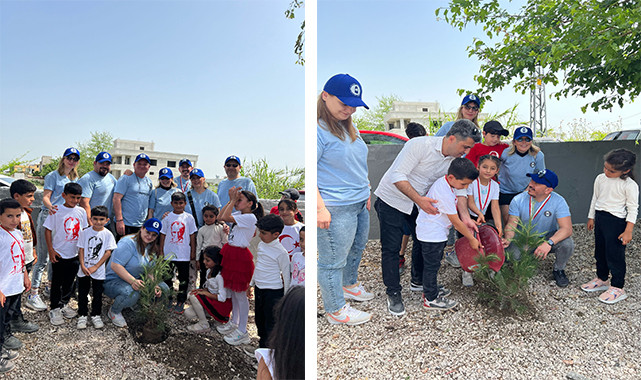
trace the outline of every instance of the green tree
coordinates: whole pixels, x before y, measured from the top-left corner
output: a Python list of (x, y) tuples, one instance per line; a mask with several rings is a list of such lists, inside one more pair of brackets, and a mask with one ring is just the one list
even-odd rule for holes
[(39, 171), (34, 172), (34, 175), (43, 177), (47, 175), (49, 173), (53, 171), (57, 170), (61, 157), (54, 157), (51, 162), (43, 166), (41, 170)]
[(266, 159), (262, 158), (256, 161), (252, 160), (248, 161), (243, 158), (244, 164), (241, 169), (240, 175), (252, 179), (256, 187), (259, 199), (279, 199), (281, 195), (280, 196), (279, 192), (289, 188), (303, 189), (305, 186), (305, 173), (304, 168), (294, 168), (276, 169), (270, 168)]
[[(294, 46), (294, 52), (297, 56), (296, 64), (304, 65), (305, 61), (304, 56), (305, 28), (305, 21), (303, 20), (300, 27), (301, 30), (298, 35)], [(300, 8), (304, 7), (304, 0), (292, 0), (288, 8), (285, 12), (286, 18), (290, 19), (294, 19), (296, 10)]]
[(635, 100), (641, 90), (641, 0), (530, 0), (516, 12), (510, 12), (501, 5), (499, 0), (451, 0), (448, 7), (435, 10), (437, 18), (443, 17), (453, 27), (463, 30), (469, 23), (481, 25), (488, 39), (474, 38), (468, 50), (470, 56), (475, 55), (481, 62), (480, 73), (474, 77), (481, 87), (473, 92), (490, 100), (489, 94), (512, 83), (517, 91), (524, 93), (535, 85), (534, 71), (537, 66), (542, 67), (542, 82), (556, 85), (561, 84), (561, 90), (552, 94), (555, 98), (597, 96), (596, 100), (590, 101), (581, 108), (584, 112), (589, 105), (593, 110), (610, 109), (617, 103), (621, 108), (626, 102)]
[(376, 97), (378, 104), (368, 110), (364, 109), (364, 112), (360, 115), (355, 115), (353, 118), (353, 122), (355, 127), (360, 130), (375, 130), (382, 131), (386, 130), (384, 119), (385, 115), (391, 110), (394, 102), (402, 100), (398, 95), (391, 94), (386, 96)]
[(88, 172), (93, 170), (93, 162), (98, 153), (105, 151), (108, 151), (113, 148), (113, 136), (107, 131), (100, 132), (94, 131), (96, 132), (91, 132), (91, 136), (89, 140), (76, 143), (76, 147), (80, 150), (81, 156), (77, 169), (80, 177)]
[(14, 174), (15, 172), (15, 166), (27, 164), (33, 161), (34, 160), (26, 160), (25, 158), (29, 152), (27, 152), (22, 155), (18, 157), (12, 159), (5, 163), (1, 165), (0, 166), (0, 173), (2, 173), (10, 176)]

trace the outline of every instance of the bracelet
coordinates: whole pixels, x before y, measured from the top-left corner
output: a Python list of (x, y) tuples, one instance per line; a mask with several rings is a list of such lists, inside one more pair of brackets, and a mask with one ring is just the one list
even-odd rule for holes
[(124, 222), (124, 219), (116, 219), (117, 224), (119, 222)]
[(326, 210), (326, 207), (323, 206), (322, 208), (318, 209), (317, 208), (317, 213), (319, 213), (324, 210)]

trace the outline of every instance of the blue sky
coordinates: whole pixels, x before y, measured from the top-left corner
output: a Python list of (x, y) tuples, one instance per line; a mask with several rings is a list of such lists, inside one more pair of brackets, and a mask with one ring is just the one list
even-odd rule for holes
[(290, 0), (120, 1), (2, 1), (0, 9), (0, 164), (29, 151), (27, 158), (39, 160), (42, 155), (60, 155), (66, 148), (89, 138), (91, 131), (108, 131), (116, 138), (155, 141), (155, 150), (199, 154), (199, 164), (208, 177), (223, 176), (223, 159), (231, 154), (254, 159), (265, 157), (272, 167), (304, 167), (304, 67), (295, 64), (293, 47), (304, 13), (301, 9), (296, 20), (287, 20), (284, 15)]
[[(318, 69), (317, 84), (319, 93), (328, 78), (337, 73), (349, 73), (362, 83), (364, 100), (370, 107), (377, 104), (377, 97), (394, 94), (407, 101), (438, 101), (443, 111), (456, 111), (462, 99), (455, 91), (460, 88), (477, 88), (472, 77), (478, 73), (479, 61), (467, 54), (466, 47), (471, 43), (474, 36), (484, 36), (480, 27), (469, 27), (462, 32), (449, 26), (446, 22), (436, 20), (435, 9), (446, 6), (448, 2), (443, 0), (416, 1), (398, 0), (389, 1), (381, 0), (318, 0)], [(641, 128), (641, 103), (629, 104), (622, 109), (616, 106), (612, 112), (607, 111), (582, 113), (579, 108), (586, 103), (586, 99), (565, 99), (557, 100), (547, 98), (548, 128), (554, 128), (560, 124), (564, 125), (576, 118), (587, 119), (597, 130), (603, 123), (615, 121), (621, 116), (623, 128)], [(523, 95), (515, 92), (511, 87), (493, 94), (493, 101), (484, 105), (483, 112), (501, 112), (519, 103), (517, 111), (521, 120), (529, 120), (529, 94)], [(550, 94), (555, 90), (550, 86), (546, 86), (546, 94)], [(518, 5), (525, 1), (514, 1)]]

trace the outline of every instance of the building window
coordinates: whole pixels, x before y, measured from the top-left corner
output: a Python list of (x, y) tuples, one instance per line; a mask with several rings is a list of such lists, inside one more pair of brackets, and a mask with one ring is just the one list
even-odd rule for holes
[(148, 174), (151, 176), (155, 175), (155, 174), (153, 171)]
[(167, 161), (167, 167), (174, 168), (176, 167), (176, 161)]
[(125, 165), (129, 165), (130, 163), (130, 157), (125, 157)]
[(141, 145), (140, 150), (144, 150), (144, 146), (142, 146)]
[(427, 108), (422, 108), (422, 111), (425, 112), (429, 112), (429, 109)]
[(153, 159), (151, 159), (150, 165), (153, 166), (157, 166), (157, 160)]

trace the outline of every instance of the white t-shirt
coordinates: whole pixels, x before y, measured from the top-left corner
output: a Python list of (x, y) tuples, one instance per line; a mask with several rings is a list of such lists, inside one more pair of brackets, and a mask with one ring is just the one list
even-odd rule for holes
[(31, 224), (28, 213), (23, 210), (21, 214), (21, 230), (23, 237), (24, 242), (25, 258), (25, 264), (31, 263), (35, 258), (33, 252), (33, 233), (31, 228)]
[(243, 214), (239, 211), (232, 212), (235, 222), (232, 226), (228, 238), (228, 244), (237, 247), (249, 247), (251, 239), (252, 239), (256, 231), (256, 227), (257, 217), (252, 213)]
[(24, 289), (24, 266), (25, 262), (24, 243), (22, 233), (18, 230), (8, 231), (4, 228), (0, 228), (0, 290), (6, 296), (12, 296), (22, 293)]
[(290, 264), (291, 270), (291, 279), (290, 286), (305, 286), (305, 257), (302, 252), (297, 252), (292, 255)]
[(52, 231), (52, 242), (54, 251), (58, 253), (62, 258), (67, 259), (73, 258), (77, 256), (78, 251), (77, 247), (80, 231), (88, 226), (86, 210), (78, 206), (71, 208), (61, 205), (55, 214), (49, 214), (43, 225), (47, 229)]
[[(92, 228), (88, 228), (81, 231), (78, 242), (78, 248), (83, 248), (84, 250), (83, 256), (85, 268), (89, 268), (97, 264), (103, 257), (108, 250), (114, 250), (117, 246), (114, 236), (110, 231), (104, 228), (100, 231), (96, 231)], [(105, 263), (103, 263), (95, 272), (91, 274), (91, 278), (98, 280), (105, 280), (106, 271), (105, 270)], [(79, 268), (77, 276), (80, 277), (85, 277), (85, 275), (81, 268)]]
[(224, 279), (219, 272), (214, 278), (209, 278), (210, 273), (212, 269), (207, 269), (206, 277), (207, 275), (207, 280), (204, 284), (205, 289), (207, 289), (210, 293), (218, 295), (218, 302), (225, 302), (227, 298), (230, 298), (229, 290), (224, 287)]
[(276, 238), (275, 240), (268, 244), (261, 241), (258, 246), (256, 263), (253, 277), (251, 283), (261, 289), (288, 289), (290, 284), (290, 267), (289, 256), (284, 248)]
[(289, 226), (285, 225), (281, 233), (278, 238), (280, 242), (286, 250), (291, 258), (292, 254), (297, 252), (301, 252), (300, 243), (300, 237), (299, 233), (304, 224), (296, 221), (296, 224)]
[(457, 214), (457, 209), (456, 205), (457, 201), (454, 189), (448, 183), (444, 176), (435, 181), (427, 194), (427, 197), (437, 200), (436, 207), (440, 213), (433, 215), (428, 214), (421, 209), (419, 212), (416, 223), (416, 231), (418, 240), (425, 242), (442, 242), (447, 241), (448, 234), (451, 223), (447, 215)]
[(172, 211), (163, 219), (161, 232), (165, 237), (163, 250), (165, 259), (171, 258), (172, 261), (179, 261), (181, 262), (190, 261), (191, 250), (190, 247), (190, 236), (195, 233), (197, 229), (194, 218), (191, 214), (184, 212), (180, 214), (176, 214)]
[(266, 365), (273, 380), (278, 380), (274, 378), (274, 371), (273, 366), (274, 364), (272, 358), (272, 350), (268, 348), (260, 348), (255, 350), (255, 356), (258, 362), (260, 362), (261, 357), (262, 358)]
[[(487, 210), (490, 205), (492, 200), (499, 200), (499, 185), (495, 180), (490, 179), (488, 186), (483, 186), (477, 178), (468, 186), (467, 191), (467, 196), (473, 195), (475, 204), (485, 216)], [(469, 212), (474, 216), (477, 216), (477, 214), (470, 210)], [(479, 188), (480, 190), (480, 196), (479, 193)]]

